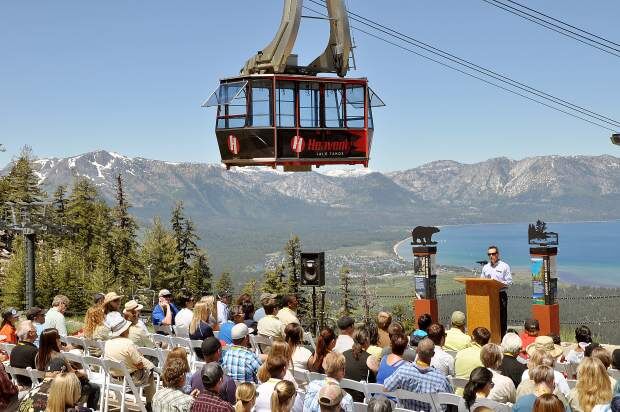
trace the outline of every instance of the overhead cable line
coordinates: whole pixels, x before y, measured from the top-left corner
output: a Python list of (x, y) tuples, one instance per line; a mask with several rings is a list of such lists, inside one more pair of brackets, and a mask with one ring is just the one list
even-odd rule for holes
[[(616, 120), (592, 111), (511, 79), (505, 76), (439, 49), (359, 15), (349, 11), (350, 18), (366, 27), (380, 32), (395, 39), (426, 51), (441, 58), (445, 59), (498, 81), (508, 86), (513, 87), (546, 100), (547, 103), (519, 92), (437, 59), (411, 49), (386, 38), (356, 26), (351, 25), (352, 28), (377, 39), (461, 73), (537, 103), (600, 127), (613, 131), (617, 130), (620, 126), (620, 122)], [(555, 104), (588, 117), (588, 119), (554, 106), (549, 103)], [(308, 10), (319, 15), (326, 17), (326, 14), (311, 8), (303, 6)], [(325, 7), (324, 3), (314, 0), (309, 0), (315, 4)], [(607, 123), (603, 125), (598, 122)]]
[[(530, 8), (514, 1), (508, 0), (481, 0), (487, 3), (543, 27), (592, 47), (609, 54), (620, 57), (620, 48), (616, 47), (620, 45), (614, 42), (576, 27)], [(506, 1), (521, 7), (522, 9), (507, 4)], [(523, 9), (531, 11), (532, 13), (522, 10)], [(560, 23), (556, 25), (553, 21)]]

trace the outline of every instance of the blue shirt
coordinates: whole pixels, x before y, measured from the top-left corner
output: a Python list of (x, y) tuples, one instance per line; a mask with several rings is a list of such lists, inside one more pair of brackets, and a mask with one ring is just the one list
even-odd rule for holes
[(39, 347), (39, 343), (40, 337), (42, 333), (46, 328), (45, 324), (44, 323), (42, 324), (32, 323), (36, 326), (35, 327), (37, 333), (37, 337), (35, 341), (33, 342), (35, 346)]
[(253, 316), (253, 320), (257, 322), (261, 319), (266, 316), (265, 309), (262, 307), (255, 311), (255, 312)]
[[(165, 317), (165, 314), (163, 308), (159, 304), (154, 307), (152, 314), (152, 321), (153, 325), (157, 326), (161, 325)], [(179, 310), (177, 308), (173, 303), (170, 304), (170, 308), (172, 311), (172, 321), (171, 325), (174, 325), (174, 321), (175, 317)]]
[(257, 372), (261, 364), (259, 357), (249, 349), (244, 347), (234, 345), (229, 349), (224, 351), (221, 361), (221, 365), (228, 375), (236, 382), (251, 382), (258, 383), (257, 376)]
[[(422, 367), (412, 363), (409, 363), (399, 368), (389, 377), (385, 380), (384, 385), (387, 391), (393, 391), (397, 389), (401, 389), (412, 392), (421, 393), (437, 393), (441, 392), (448, 393), (454, 393), (453, 389), (446, 376), (439, 372), (433, 367)], [(426, 403), (414, 400), (402, 400), (403, 408), (419, 411), (431, 411), (430, 405)]]
[(235, 324), (235, 323), (231, 321), (224, 322), (226, 323), (221, 324), (219, 334), (219, 339), (222, 340), (228, 344), (232, 344), (232, 338), (231, 333), (232, 329)]
[(399, 360), (392, 365), (389, 365), (387, 362), (388, 355), (382, 357), (378, 371), (377, 370), (376, 382), (380, 384), (384, 384), (385, 379), (394, 374), (395, 371), (400, 367), (404, 365), (408, 362), (403, 359)]

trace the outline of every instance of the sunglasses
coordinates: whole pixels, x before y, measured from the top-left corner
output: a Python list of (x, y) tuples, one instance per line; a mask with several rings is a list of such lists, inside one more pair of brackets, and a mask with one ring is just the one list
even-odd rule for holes
[(498, 252), (494, 252), (492, 253), (488, 253), (488, 256), (494, 256), (498, 254)]

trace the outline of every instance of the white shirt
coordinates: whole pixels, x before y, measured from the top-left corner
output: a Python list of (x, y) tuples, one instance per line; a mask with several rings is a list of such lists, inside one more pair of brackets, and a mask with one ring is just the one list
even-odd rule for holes
[(277, 318), (280, 319), (285, 326), (291, 323), (297, 324), (299, 325), (300, 323), (297, 317), (296, 313), (286, 306), (285, 308), (280, 309), (276, 315)]
[(446, 376), (455, 376), (454, 365), (455, 361), (453, 357), (442, 349), (440, 346), (436, 345), (434, 355), (431, 361), (431, 365), (440, 372)]
[[(277, 383), (281, 380), (279, 379), (271, 378), (266, 382), (259, 385), (256, 389), (258, 393), (253, 411), (256, 412), (271, 412), (271, 396)], [(294, 412), (302, 412), (303, 408), (303, 402), (300, 396), (296, 395), (292, 410)]]
[[(558, 371), (554, 371), (554, 382), (557, 388), (561, 391), (564, 396), (568, 397), (570, 390), (569, 386), (566, 379), (563, 374)], [(525, 370), (522, 375), (522, 382), (529, 380), (529, 375), (528, 370)]]
[(492, 381), (494, 385), (488, 397), (488, 398), (496, 401), (502, 403), (516, 403), (516, 389), (513, 382), (511, 378), (504, 376), (498, 371), (490, 369), (493, 375)]
[(185, 328), (189, 328), (191, 322), (193, 318), (193, 313), (190, 309), (184, 308), (179, 311), (175, 317), (175, 326), (177, 326)]
[(58, 311), (57, 307), (53, 307), (49, 309), (45, 316), (45, 328), (56, 328), (60, 336), (66, 337), (67, 333), (65, 319), (64, 315)]
[(302, 346), (297, 346), (292, 356), (293, 367), (298, 370), (300, 369), (307, 370), (308, 368), (307, 364), (309, 359), (312, 355), (312, 352), (306, 348)]
[(217, 323), (222, 324), (228, 321), (229, 315), (229, 311), (228, 306), (224, 303), (218, 300), (217, 303)]
[(348, 350), (352, 349), (354, 342), (351, 336), (343, 334), (340, 334), (337, 339), (335, 346), (333, 350), (340, 353), (343, 353)]
[[(510, 268), (508, 264), (500, 260), (499, 260), (495, 266), (492, 266), (490, 262), (483, 266), (480, 278), (492, 279), (496, 280), (502, 283), (507, 287), (512, 284), (512, 277)], [(505, 288), (501, 289), (505, 291)]]

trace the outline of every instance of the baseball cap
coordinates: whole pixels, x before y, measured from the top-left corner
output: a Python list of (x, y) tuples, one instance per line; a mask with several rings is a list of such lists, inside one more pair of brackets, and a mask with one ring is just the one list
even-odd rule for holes
[(277, 295), (273, 293), (261, 293), (260, 297), (260, 301), (271, 299), (276, 299), (277, 297)]
[(247, 336), (250, 332), (248, 326), (244, 323), (239, 323), (234, 325), (231, 331), (231, 338), (234, 340), (241, 339)]
[(464, 313), (460, 311), (454, 311), (451, 316), (451, 321), (452, 325), (459, 326), (464, 326), (466, 322), (466, 318)]
[(170, 291), (167, 289), (164, 289), (160, 290), (158, 295), (159, 297), (170, 296), (172, 295)]
[(323, 406), (334, 406), (339, 405), (342, 400), (343, 396), (343, 392), (339, 385), (333, 383), (329, 383), (323, 386), (319, 392), (319, 404)]
[(12, 307), (10, 307), (2, 313), (2, 318), (5, 319), (18, 316), (18, 313), (16, 309)]
[(40, 315), (44, 315), (47, 311), (47, 310), (37, 307), (31, 307), (26, 313), (26, 318), (29, 320), (33, 320), (36, 316)]

